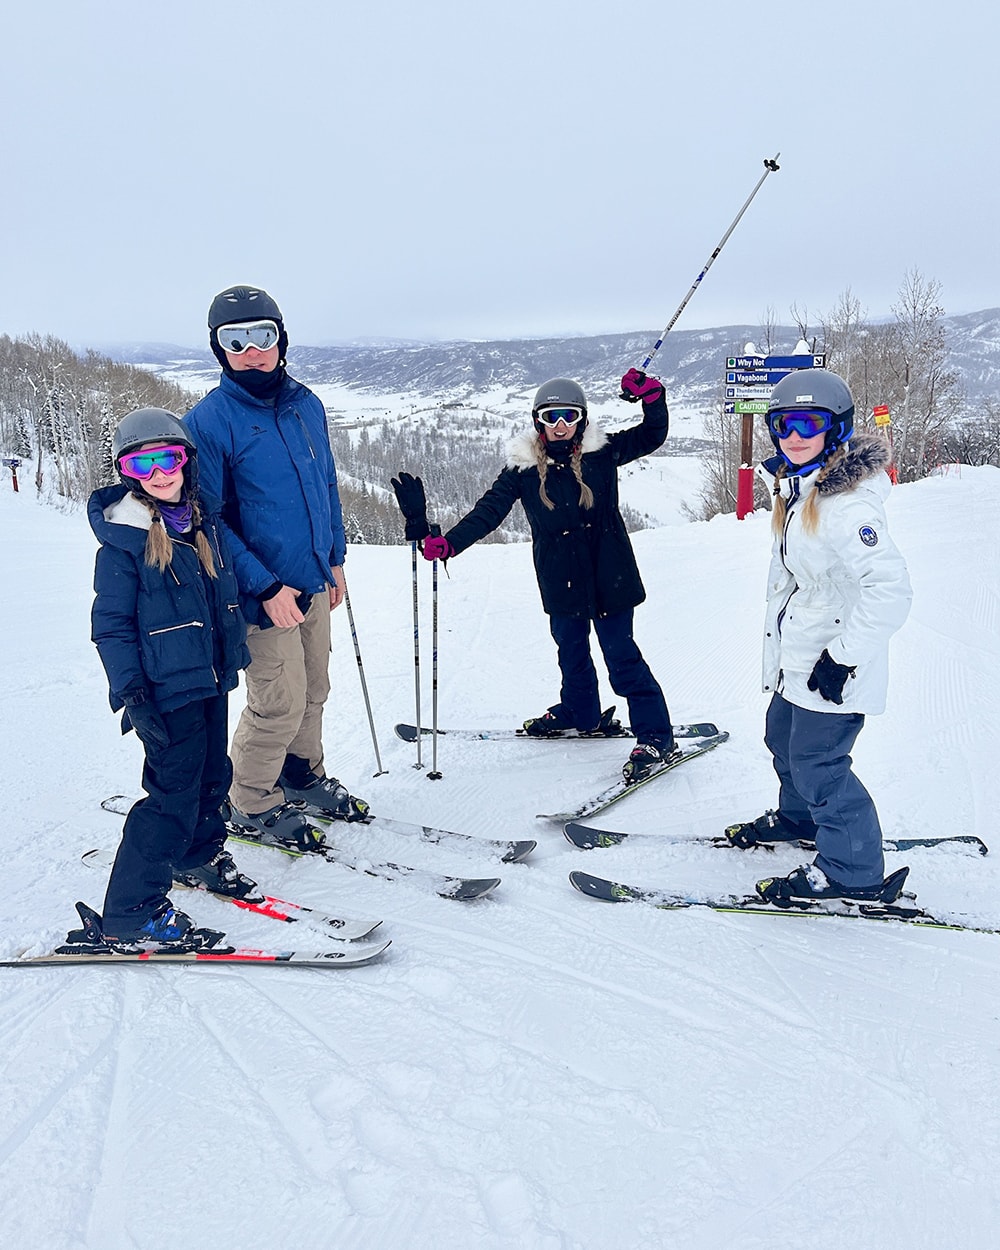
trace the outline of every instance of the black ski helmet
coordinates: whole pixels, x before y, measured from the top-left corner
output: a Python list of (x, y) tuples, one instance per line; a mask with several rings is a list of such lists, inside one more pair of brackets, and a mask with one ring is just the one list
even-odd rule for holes
[(132, 490), (138, 492), (142, 490), (141, 481), (121, 473), (118, 461), (122, 455), (147, 443), (156, 442), (181, 444), (188, 450), (189, 458), (183, 470), (185, 483), (190, 486), (197, 449), (191, 435), (178, 416), (162, 408), (141, 408), (133, 411), (126, 415), (119, 424), (113, 436), (111, 448), (115, 468), (123, 482)]
[(574, 407), (582, 410), (583, 418), (576, 428), (573, 438), (580, 439), (587, 424), (588, 410), (586, 396), (578, 383), (570, 379), (560, 377), (551, 379), (541, 385), (536, 392), (532, 408), (532, 417), (536, 430), (542, 434), (542, 427), (538, 419), (539, 409), (551, 407)]
[(854, 431), (854, 401), (847, 383), (838, 375), (824, 368), (807, 368), (790, 372), (774, 386), (769, 399), (767, 412), (769, 436), (776, 450), (783, 455), (780, 441), (770, 429), (770, 414), (777, 411), (785, 412), (822, 410), (830, 413), (833, 419), (832, 427), (825, 435), (822, 463), (835, 451), (849, 441)]
[(274, 299), (264, 289), (245, 285), (237, 285), (220, 292), (213, 298), (208, 315), (208, 326), (212, 351), (223, 366), (227, 364), (225, 354), (218, 342), (217, 331), (221, 326), (242, 322), (271, 320), (276, 323), (279, 333), (279, 363), (283, 363), (287, 353), (288, 339), (280, 309)]

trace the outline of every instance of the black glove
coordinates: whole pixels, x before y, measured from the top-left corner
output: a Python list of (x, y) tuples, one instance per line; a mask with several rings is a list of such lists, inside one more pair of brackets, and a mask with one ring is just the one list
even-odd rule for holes
[(827, 650), (824, 649), (809, 678), (807, 684), (809, 691), (818, 691), (824, 700), (839, 705), (843, 704), (843, 690), (848, 677), (855, 677), (856, 667), (843, 665), (833, 661)]
[(391, 483), (399, 506), (406, 522), (404, 534), (406, 541), (420, 541), (429, 535), (430, 529), (426, 514), (426, 499), (422, 481), (419, 476), (415, 477), (405, 472), (400, 472), (398, 478), (392, 478)]
[(169, 734), (163, 721), (153, 704), (149, 702), (145, 690), (140, 689), (126, 692), (123, 698), (126, 708), (122, 721), (122, 732), (126, 733), (131, 727), (147, 748), (154, 750), (165, 750), (170, 744)]

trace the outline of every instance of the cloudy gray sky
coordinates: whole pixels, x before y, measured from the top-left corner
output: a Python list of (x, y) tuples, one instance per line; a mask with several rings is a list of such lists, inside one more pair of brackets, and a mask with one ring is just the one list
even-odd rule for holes
[(139, 339), (201, 344), (211, 294), (238, 280), (265, 285), (281, 304), (293, 341), (317, 344), (362, 337), (486, 338), (663, 327), (776, 151), (782, 157), (681, 319), (679, 329), (760, 320), (768, 308), (784, 321), (793, 302), (818, 320), (849, 287), (871, 317), (886, 314), (908, 269), (938, 282), (947, 313), (1000, 306), (997, 48), (1000, 9), (985, 0), (942, 6), (923, 0), (842, 0), (829, 5), (609, 0), (225, 0), (31, 0), (2, 0), (0, 99), (0, 333), (50, 332), (80, 345)]

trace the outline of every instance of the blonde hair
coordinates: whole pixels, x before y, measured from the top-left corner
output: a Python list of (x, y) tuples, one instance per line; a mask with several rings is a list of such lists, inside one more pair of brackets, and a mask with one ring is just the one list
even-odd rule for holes
[[(577, 443), (573, 448), (570, 461), (571, 468), (580, 488), (580, 504), (586, 510), (590, 510), (595, 502), (592, 489), (584, 482), (582, 474), (582, 443)], [(539, 492), (541, 500), (547, 509), (554, 510), (555, 506), (546, 492), (546, 479), (549, 463), (544, 439), (540, 437), (535, 442), (535, 455), (540, 479)]]
[[(155, 501), (149, 495), (135, 495), (151, 514), (151, 523), (145, 546), (145, 561), (148, 566), (158, 568), (161, 573), (165, 572), (172, 562), (174, 544), (167, 531), (163, 518)], [(218, 578), (210, 544), (201, 527), (202, 513), (197, 501), (192, 500), (192, 524), (194, 531), (194, 546), (199, 559), (209, 576)]]
[[(829, 458), (817, 475), (816, 486), (807, 496), (800, 510), (801, 525), (806, 533), (812, 534), (816, 532), (819, 522), (818, 504), (821, 484), (831, 472), (846, 457), (846, 448), (841, 446)], [(787, 475), (788, 467), (783, 461), (776, 472), (773, 491), (774, 499), (772, 519), (772, 532), (777, 535), (783, 531), (787, 510), (787, 504), (779, 489), (780, 481)]]

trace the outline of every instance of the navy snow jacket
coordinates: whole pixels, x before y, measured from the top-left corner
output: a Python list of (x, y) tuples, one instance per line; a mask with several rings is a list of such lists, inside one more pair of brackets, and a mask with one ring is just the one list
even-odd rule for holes
[(617, 467), (646, 455), (664, 443), (670, 421), (664, 396), (643, 405), (643, 422), (608, 436), (591, 421), (583, 433), (582, 477), (594, 493), (594, 507), (586, 509), (580, 504), (580, 489), (568, 460), (549, 460), (545, 487), (554, 507), (548, 510), (542, 502), (536, 452), (541, 442), (534, 430), (515, 439), (510, 446), (507, 465), (472, 509), (445, 535), (457, 555), (499, 526), (519, 500), (522, 505), (531, 531), (534, 564), (544, 610), (548, 615), (599, 618), (631, 609), (645, 600), (645, 592), (619, 506)]
[(271, 624), (257, 596), (279, 582), (305, 593), (317, 594), (332, 582), (331, 567), (344, 564), (346, 544), (334, 461), (322, 402), (307, 387), (286, 376), (276, 397), (258, 400), (224, 372), (218, 385), (183, 418), (198, 448), (199, 482), (205, 493), (222, 500), (222, 521), (233, 556), (243, 611), (249, 623), (268, 628)]
[(125, 692), (141, 688), (160, 712), (172, 711), (189, 702), (225, 694), (238, 684), (238, 671), (249, 664), (245, 624), (238, 607), (236, 580), (213, 505), (202, 496), (203, 530), (211, 546), (218, 577), (213, 579), (204, 571), (190, 537), (174, 538), (172, 562), (164, 572), (145, 562), (145, 547), (151, 514), (122, 484), (95, 490), (88, 503), (88, 519), (101, 545), (96, 558), (91, 633), (108, 677), (112, 710), (120, 710)]

